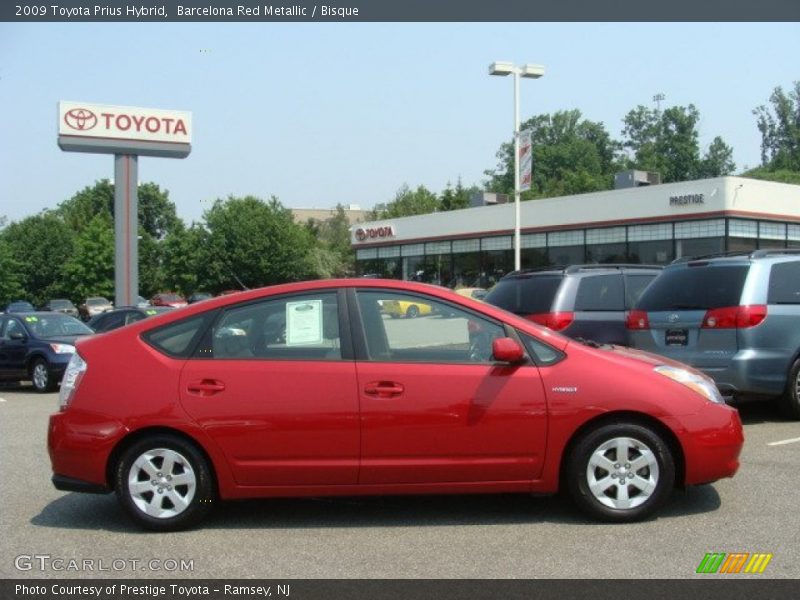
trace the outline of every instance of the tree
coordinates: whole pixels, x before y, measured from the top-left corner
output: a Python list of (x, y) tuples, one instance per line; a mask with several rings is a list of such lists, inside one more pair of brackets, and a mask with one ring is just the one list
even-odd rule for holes
[(163, 249), (162, 244), (140, 225), (139, 230), (138, 256), (139, 276), (139, 293), (147, 298), (151, 297), (164, 289), (164, 273), (162, 263), (162, 259)]
[(699, 135), (697, 127), (700, 117), (699, 112), (693, 104), (686, 106), (673, 106), (662, 111), (639, 105), (624, 117), (623, 145), (634, 154), (627, 162), (627, 168), (658, 172), (665, 183), (690, 180), (708, 176), (728, 175), (736, 168), (732, 160), (732, 150), (720, 137), (716, 137), (704, 156), (700, 158)]
[[(80, 233), (87, 224), (98, 214), (104, 214), (113, 220), (114, 212), (114, 184), (106, 179), (95, 182), (94, 186), (87, 187), (59, 205), (58, 210), (66, 222), (75, 232)], [(176, 227), (179, 221), (174, 204), (169, 200), (168, 191), (162, 191), (156, 183), (143, 183), (138, 188), (138, 215), (139, 223), (149, 235), (158, 240), (163, 239), (172, 228)]]
[(102, 296), (113, 299), (115, 289), (114, 274), (114, 234), (112, 224), (107, 214), (96, 214), (87, 224), (75, 240), (75, 248), (74, 252), (64, 265), (64, 282), (67, 289), (72, 290), (72, 297), (74, 301), (82, 302), (88, 296)]
[(435, 195), (422, 185), (418, 186), (415, 190), (411, 190), (407, 184), (403, 184), (396, 193), (394, 200), (386, 204), (382, 211), (374, 211), (370, 216), (370, 220), (376, 220), (384, 218), (393, 218), (425, 214), (436, 212), (439, 208), (439, 201)]
[[(533, 173), (531, 190), (522, 194), (523, 199), (558, 196), (610, 189), (613, 184), (613, 175), (618, 170), (620, 145), (611, 138), (603, 124), (583, 119), (580, 111), (576, 109), (535, 116), (523, 123), (520, 130), (532, 130), (532, 145)], [(487, 190), (501, 193), (514, 194), (514, 148), (513, 140), (502, 145), (496, 155), (499, 161), (495, 170), (485, 171), (490, 178), (486, 183)]]
[(45, 211), (41, 213), (10, 224), (3, 231), (3, 237), (16, 265), (15, 272), (27, 298), (37, 305), (43, 304), (53, 297), (62, 296), (69, 290), (63, 283), (63, 263), (73, 252), (74, 234), (58, 214), (52, 211)]
[(766, 167), (761, 167), (747, 171), (741, 175), (745, 177), (789, 184), (800, 185), (800, 171), (794, 171), (786, 169), (772, 170)]
[(199, 291), (208, 292), (219, 292), (231, 286), (211, 285), (207, 275), (208, 245), (209, 233), (199, 224), (193, 223), (188, 229), (181, 223), (170, 232), (163, 242), (163, 276), (166, 287), (177, 291), (187, 296)]
[(466, 208), (470, 206), (471, 195), (479, 191), (475, 186), (468, 188), (464, 188), (460, 176), (454, 189), (449, 181), (444, 191), (440, 195), (440, 209), (444, 211), (456, 210)]
[(25, 294), (20, 275), (21, 265), (15, 258), (4, 236), (0, 236), (0, 307), (4, 306), (11, 301), (24, 298)]
[(771, 107), (759, 106), (753, 111), (757, 118), (757, 125), (762, 137), (761, 152), (762, 166), (774, 171), (779, 170), (800, 171), (800, 81), (796, 81), (793, 88), (787, 94), (780, 86), (775, 88), (770, 98)]
[(303, 226), (294, 222), (291, 211), (283, 207), (275, 196), (266, 202), (253, 196), (242, 198), (229, 197), (226, 201), (219, 200), (204, 214), (205, 224), (209, 234), (207, 245), (207, 275), (209, 285), (221, 289), (238, 287), (237, 278), (249, 288), (303, 279), (309, 277), (307, 255), (313, 244), (313, 239)]
[(341, 204), (337, 204), (334, 216), (323, 222), (313, 224), (318, 242), (317, 246), (311, 250), (309, 256), (310, 273), (319, 278), (341, 277), (354, 273), (354, 253), (351, 243), (350, 223), (344, 208)]

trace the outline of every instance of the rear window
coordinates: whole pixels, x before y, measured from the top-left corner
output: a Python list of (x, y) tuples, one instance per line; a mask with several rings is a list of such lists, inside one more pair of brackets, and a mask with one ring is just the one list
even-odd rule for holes
[(166, 355), (179, 358), (184, 358), (190, 355), (195, 342), (204, 329), (213, 313), (207, 313), (167, 325), (151, 331), (144, 335), (145, 341)]
[(624, 294), (622, 274), (612, 274), (610, 275), (603, 275), (583, 277), (580, 281), (575, 302), (575, 311), (624, 311)]
[(787, 262), (773, 265), (770, 273), (768, 299), (768, 304), (800, 304), (800, 262)]
[(739, 305), (742, 291), (749, 267), (745, 265), (708, 265), (666, 270), (657, 277), (644, 292), (637, 305), (638, 309), (646, 311), (694, 310), (706, 310), (723, 307)]
[(560, 275), (554, 276), (537, 276), (513, 278), (500, 281), (484, 298), (485, 302), (499, 307), (519, 315), (525, 315), (550, 312), (555, 297), (562, 279)]

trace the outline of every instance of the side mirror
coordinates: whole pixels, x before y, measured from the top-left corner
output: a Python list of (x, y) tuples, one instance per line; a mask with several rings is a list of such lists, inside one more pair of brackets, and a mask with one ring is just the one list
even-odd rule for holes
[(12, 332), (9, 336), (10, 340), (23, 341), (26, 339), (26, 335), (22, 332)]
[(496, 361), (514, 364), (522, 362), (525, 356), (523, 348), (518, 342), (511, 338), (506, 337), (495, 339), (492, 344), (492, 348), (493, 356)]

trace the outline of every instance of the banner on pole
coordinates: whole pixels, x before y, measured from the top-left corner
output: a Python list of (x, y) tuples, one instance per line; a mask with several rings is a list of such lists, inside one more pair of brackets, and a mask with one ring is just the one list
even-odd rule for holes
[(520, 191), (526, 191), (531, 189), (532, 175), (532, 134), (531, 130), (524, 130), (519, 133), (519, 154), (518, 158), (520, 166)]

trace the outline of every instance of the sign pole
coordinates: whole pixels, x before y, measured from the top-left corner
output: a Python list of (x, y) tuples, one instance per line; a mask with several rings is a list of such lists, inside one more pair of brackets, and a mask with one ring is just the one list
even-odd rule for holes
[(136, 306), (139, 292), (138, 263), (138, 156), (129, 154), (115, 154), (114, 159), (115, 184), (114, 201), (115, 241), (115, 306)]

